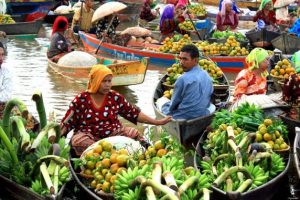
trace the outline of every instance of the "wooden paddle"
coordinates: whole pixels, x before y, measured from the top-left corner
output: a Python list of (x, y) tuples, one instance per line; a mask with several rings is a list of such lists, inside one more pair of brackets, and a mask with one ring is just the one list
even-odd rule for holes
[[(107, 28), (104, 32), (106, 34), (107, 33), (115, 18), (115, 14), (113, 14), (113, 16)], [(97, 54), (104, 39), (104, 36), (103, 36), (100, 41), (99, 43), (96, 51), (95, 54)]]
[(194, 23), (193, 20), (192, 20), (188, 10), (187, 9), (186, 13), (188, 16), (192, 24), (194, 29), (196, 32), (199, 39), (199, 40), (203, 40), (202, 39), (197, 29), (196, 28)]

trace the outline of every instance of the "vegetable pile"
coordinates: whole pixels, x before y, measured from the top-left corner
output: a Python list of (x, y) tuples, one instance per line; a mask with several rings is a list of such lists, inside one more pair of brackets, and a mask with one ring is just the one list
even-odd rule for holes
[[(31, 98), (36, 102), (36, 106), (39, 114), (41, 132), (38, 133), (32, 129), (26, 128), (27, 118), (31, 124), (32, 118), (28, 117), (29, 115), (27, 108), (21, 100), (17, 99), (12, 99), (7, 103), (4, 111), (3, 120), (0, 129), (0, 138), (2, 141), (0, 145), (0, 174), (19, 184), (29, 188), (33, 191), (44, 196), (56, 196), (63, 184), (67, 182), (70, 178), (67, 159), (69, 155), (70, 146), (66, 146), (65, 139), (60, 138), (60, 125), (53, 121), (48, 124), (46, 117), (45, 110), (41, 93), (37, 92)], [(11, 112), (14, 107), (18, 108), (22, 116), (12, 115)]]
[[(246, 192), (258, 187), (266, 183), (274, 178), (286, 168), (286, 165), (283, 157), (273, 151), (272, 149), (276, 150), (275, 145), (271, 143), (269, 138), (265, 141), (257, 134), (261, 134), (262, 128), (264, 133), (281, 140), (286, 137), (286, 127), (277, 119), (265, 118), (261, 109), (249, 104), (244, 104), (232, 113), (226, 110), (216, 113), (216, 116), (213, 120), (212, 126), (213, 130), (208, 133), (207, 137), (203, 143), (203, 148), (204, 152), (203, 159), (199, 161), (199, 165), (202, 171), (208, 178), (214, 187), (216, 187), (226, 192)], [(267, 136), (263, 135), (264, 139)]]

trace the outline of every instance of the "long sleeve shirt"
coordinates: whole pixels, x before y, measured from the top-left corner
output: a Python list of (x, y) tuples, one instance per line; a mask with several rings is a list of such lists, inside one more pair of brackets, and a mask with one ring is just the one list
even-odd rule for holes
[(9, 69), (2, 65), (0, 68), (0, 103), (2, 103), (6, 102), (11, 99), (13, 90), (13, 76)]
[[(240, 13), (240, 9), (237, 7), (235, 2), (233, 0), (232, 8), (238, 15)], [(223, 0), (220, 0), (219, 5), (219, 11), (221, 11), (222, 5)]]
[(210, 105), (211, 96), (213, 92), (213, 85), (212, 80), (208, 73), (198, 66), (194, 66), (190, 71), (186, 72), (176, 80), (175, 85), (174, 92), (172, 96), (171, 101), (166, 103), (162, 107), (162, 112), (167, 115), (171, 115), (175, 119), (184, 119), (188, 120), (207, 115), (210, 113), (208, 109)]
[(263, 10), (259, 10), (253, 18), (253, 21), (256, 22), (260, 19), (264, 21), (266, 25), (271, 25), (269, 24), (274, 23), (276, 22), (275, 13), (274, 11), (269, 11), (268, 15), (265, 15)]

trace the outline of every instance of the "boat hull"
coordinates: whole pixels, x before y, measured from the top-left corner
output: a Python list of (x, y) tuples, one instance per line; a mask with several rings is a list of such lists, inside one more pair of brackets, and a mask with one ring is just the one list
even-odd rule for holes
[(63, 16), (67, 18), (68, 22), (71, 22), (73, 18), (74, 13), (69, 13), (65, 14), (55, 14), (51, 15), (47, 14), (44, 19), (45, 22), (51, 24), (53, 24), (55, 20), (58, 16)]
[[(112, 44), (108, 43), (102, 42), (99, 49), (102, 53), (122, 59), (133, 60), (140, 59), (144, 57), (150, 57), (150, 64), (165, 67), (172, 65), (176, 60), (176, 55), (172, 54), (164, 53), (159, 53), (157, 52), (144, 50), (140, 48), (130, 48)], [(234, 57), (226, 56), (211, 56), (210, 59), (217, 63), (218, 66), (225, 72), (238, 72), (245, 68), (246, 64), (245, 60), (245, 56), (238, 56)], [(95, 52), (99, 45), (100, 41), (94, 35), (85, 33), (80, 31), (79, 35), (82, 42), (86, 50), (91, 52)], [(155, 46), (159, 49), (159, 44)]]
[[(35, 200), (46, 200), (55, 199), (50, 197), (45, 197), (35, 193), (28, 188), (16, 183), (9, 179), (1, 175), (0, 176), (0, 183), (2, 188), (1, 189), (3, 193), (3, 191), (7, 192), (6, 195), (16, 200), (22, 200), (26, 199)], [(55, 200), (62, 200), (63, 195), (65, 187), (65, 185), (63, 185), (56, 197)]]
[[(270, 181), (265, 184), (258, 187), (250, 191), (240, 194), (242, 193), (238, 193), (230, 192), (226, 193), (223, 191), (213, 186), (211, 188), (213, 192), (212, 193), (211, 199), (226, 200), (230, 199), (233, 200), (271, 200), (274, 196), (279, 188), (282, 188), (282, 185), (287, 178), (287, 174), (290, 164), (290, 158), (289, 154), (284, 154), (284, 158), (286, 165), (285, 169), (283, 171)], [(202, 148), (205, 140), (207, 137), (208, 132), (206, 130), (202, 135), (198, 142), (196, 147), (196, 151), (194, 155), (194, 167), (197, 169), (201, 168), (198, 164), (202, 157), (204, 157), (204, 149)]]
[[(123, 86), (139, 84), (144, 82), (145, 77), (148, 65), (148, 58), (144, 58), (140, 61), (119, 61), (115, 64), (111, 64), (114, 61), (106, 59), (110, 64), (107, 64), (107, 67), (111, 69), (114, 77), (112, 82), (113, 86)], [(52, 70), (61, 75), (76, 82), (82, 83), (86, 84), (88, 80), (90, 70), (92, 66), (82, 66), (74, 67), (58, 65), (58, 64), (53, 62), (48, 58), (48, 65)]]
[(17, 22), (14, 24), (0, 24), (0, 30), (5, 32), (8, 35), (24, 35), (31, 34), (35, 35), (38, 34), (39, 31), (42, 26), (42, 20), (36, 20), (38, 21), (28, 22)]
[(300, 178), (300, 131), (299, 126), (296, 130), (296, 134), (293, 146), (293, 156), (294, 164), (297, 174), (299, 180)]
[(277, 37), (280, 36), (280, 33), (275, 32), (271, 31), (269, 31), (264, 28), (265, 29), (257, 30), (252, 30), (247, 32), (246, 35), (246, 36), (249, 40), (252, 45), (256, 47), (268, 47), (272, 46), (272, 45), (271, 41)]
[[(187, 147), (191, 147), (192, 143), (199, 140), (201, 134), (211, 122), (214, 114), (210, 114), (210, 115), (190, 120), (173, 120), (163, 126), (167, 131), (170, 134), (176, 137), (183, 145)], [(217, 110), (221, 108), (219, 106), (221, 102), (224, 104), (228, 103), (230, 95), (229, 88), (229, 84), (227, 79), (224, 74), (223, 79), (223, 87), (218, 86), (214, 86), (214, 92), (212, 96), (212, 101), (216, 106)], [(152, 105), (154, 109), (156, 115), (158, 119), (166, 117), (157, 107), (155, 103), (157, 99), (163, 96), (163, 92), (167, 89), (163, 84), (168, 75), (165, 75), (159, 82), (154, 93)]]
[(299, 50), (300, 44), (300, 38), (294, 35), (288, 34), (289, 33), (284, 33), (279, 36), (273, 39), (271, 42), (274, 47), (282, 51), (283, 54), (293, 54), (297, 51)]

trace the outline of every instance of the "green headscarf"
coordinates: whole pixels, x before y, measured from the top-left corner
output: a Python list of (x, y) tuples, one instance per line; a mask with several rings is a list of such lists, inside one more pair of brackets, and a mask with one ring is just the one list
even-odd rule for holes
[(265, 6), (267, 3), (271, 2), (272, 4), (272, 8), (273, 6), (272, 0), (262, 0), (258, 10), (262, 10)]
[[(259, 64), (266, 59), (269, 55), (267, 51), (265, 49), (261, 48), (254, 48), (246, 58), (246, 62), (248, 65), (249, 70), (252, 71), (259, 68)], [(266, 76), (268, 75), (267, 70), (261, 75)]]
[(295, 66), (296, 72), (297, 73), (299, 73), (300, 71), (300, 50), (295, 53), (293, 55), (291, 59)]

